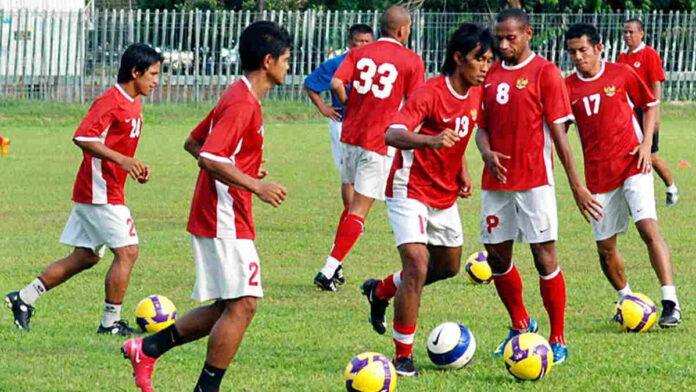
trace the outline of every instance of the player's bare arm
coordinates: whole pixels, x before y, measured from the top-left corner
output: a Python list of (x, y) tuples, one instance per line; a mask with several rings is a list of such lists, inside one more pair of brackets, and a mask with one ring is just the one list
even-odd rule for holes
[(649, 106), (644, 112), (644, 115), (642, 127), (643, 131), (643, 141), (631, 151), (631, 155), (638, 155), (638, 162), (637, 167), (645, 174), (649, 173), (652, 169), (651, 151), (653, 136), (656, 126), (658, 114), (658, 110), (659, 105)]
[(331, 82), (331, 90), (342, 104), (345, 105), (347, 101), (347, 94), (345, 86), (342, 80), (337, 78), (333, 78)]
[(581, 180), (575, 165), (575, 161), (570, 148), (566, 132), (567, 126), (565, 122), (550, 124), (551, 132), (555, 148), (566, 173), (576, 203), (586, 221), (590, 222), (590, 218), (596, 221), (603, 217), (602, 206), (598, 201), (593, 198), (591, 193), (585, 186)]
[[(662, 98), (662, 82), (660, 81), (656, 81), (652, 83), (651, 87), (653, 94), (658, 102), (661, 102)], [(660, 111), (659, 104), (655, 106), (656, 110), (655, 129), (659, 129), (660, 121)]]
[(426, 135), (408, 131), (402, 128), (395, 128), (391, 127), (387, 130), (386, 137), (386, 144), (399, 149), (421, 149), (432, 148), (434, 149), (449, 148), (455, 145), (460, 139), (455, 131), (451, 129), (447, 129), (436, 136)]
[(286, 199), (287, 191), (284, 187), (278, 184), (270, 182), (266, 182), (250, 176), (236, 168), (233, 164), (224, 162), (219, 162), (202, 157), (198, 159), (199, 167), (205, 170), (216, 179), (230, 186), (249, 191), (257, 195), (262, 201), (271, 205), (277, 207)]
[(330, 106), (325, 104), (320, 94), (314, 91), (305, 85), (305, 90), (310, 100), (317, 108), (321, 114), (325, 117), (335, 121), (341, 121), (342, 119), (341, 115), (338, 112), (338, 108)]
[(458, 196), (462, 198), (469, 198), (473, 193), (473, 181), (469, 173), (468, 168), (466, 157), (466, 154), (462, 154), (462, 168), (459, 176), (460, 180), (460, 188), (458, 192)]
[(184, 144), (184, 148), (188, 153), (192, 155), (194, 159), (198, 160), (199, 159), (200, 151), (202, 147), (202, 143), (190, 136), (188, 136)]
[(74, 143), (84, 151), (97, 158), (113, 162), (117, 164), (135, 180), (144, 183), (149, 180), (151, 172), (150, 168), (137, 159), (126, 156), (109, 148), (101, 142), (91, 142), (74, 140)]
[(507, 179), (505, 175), (507, 168), (499, 161), (502, 159), (510, 159), (510, 156), (491, 150), (490, 145), (490, 136), (487, 130), (483, 128), (478, 128), (476, 135), (476, 144), (481, 154), (483, 160), (488, 170), (489, 170), (496, 180), (502, 183), (506, 183)]

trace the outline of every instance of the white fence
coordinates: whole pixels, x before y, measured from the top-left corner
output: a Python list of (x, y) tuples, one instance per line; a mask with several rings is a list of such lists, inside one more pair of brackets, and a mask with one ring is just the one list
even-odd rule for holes
[[(64, 12), (0, 10), (0, 97), (78, 102), (89, 102), (114, 82), (122, 51), (133, 42), (147, 43), (158, 49), (165, 57), (160, 87), (149, 100), (153, 102), (198, 102), (215, 100), (226, 86), (239, 75), (240, 65), (236, 50), (238, 37), (245, 26), (259, 18), (257, 13), (228, 11), (209, 12), (195, 11), (190, 12), (103, 10), (91, 12)], [(536, 14), (531, 16), (536, 33), (533, 44), (536, 51), (558, 64), (567, 73), (571, 67), (563, 48), (562, 34), (570, 24), (578, 22), (594, 23), (603, 34), (608, 59), (613, 60), (625, 48), (621, 39), (622, 22), (631, 17), (640, 16), (645, 22), (648, 43), (661, 54), (668, 79), (665, 88), (665, 98), (671, 100), (696, 100), (696, 13), (664, 12), (643, 15), (627, 13), (587, 14)], [(293, 37), (293, 54), (287, 84), (271, 91), (270, 99), (303, 100), (302, 83), (305, 76), (337, 50), (344, 49), (346, 31), (353, 23), (366, 23), (377, 30), (380, 11), (310, 11), (300, 12), (267, 11), (260, 18), (277, 22), (287, 28)], [(437, 74), (442, 63), (448, 35), (461, 23), (466, 21), (490, 26), (493, 16), (489, 14), (424, 12), (416, 11), (413, 17), (413, 31), (409, 46), (423, 57), (429, 75)]]

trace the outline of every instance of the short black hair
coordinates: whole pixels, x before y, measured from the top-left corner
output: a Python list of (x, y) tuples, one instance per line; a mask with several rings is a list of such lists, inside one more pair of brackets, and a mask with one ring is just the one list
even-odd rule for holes
[(509, 19), (514, 19), (518, 21), (523, 27), (530, 26), (530, 21), (529, 17), (525, 11), (521, 9), (515, 8), (510, 8), (504, 10), (497, 14), (496, 19), (496, 23), (500, 23), (504, 22)]
[(565, 34), (565, 43), (567, 48), (567, 42), (572, 39), (577, 39), (586, 36), (588, 40), (593, 46), (601, 43), (601, 36), (595, 26), (591, 24), (579, 23), (571, 25)]
[(349, 29), (348, 38), (351, 39), (357, 34), (369, 34), (374, 36), (374, 32), (373, 30), (369, 25), (365, 24), (353, 24)]
[(640, 19), (636, 18), (630, 18), (632, 19), (628, 19), (624, 24), (632, 23), (636, 23), (639, 27), (640, 31), (643, 31), (644, 29), (644, 25), (642, 21)]
[(495, 41), (490, 31), (474, 24), (469, 23), (465, 23), (460, 25), (456, 31), (451, 35), (447, 45), (445, 61), (442, 67), (442, 73), (448, 75), (454, 72), (457, 65), (454, 58), (455, 53), (458, 52), (465, 55), (477, 48), (476, 57), (482, 56), (489, 50), (494, 50)]
[(292, 40), (287, 30), (273, 22), (267, 21), (257, 21), (245, 28), (240, 37), (239, 42), (239, 52), (241, 59), (241, 66), (244, 71), (254, 71), (260, 69), (264, 58), (269, 54), (275, 59), (279, 58), (285, 51), (291, 49), (292, 45)]
[(138, 73), (143, 73), (151, 66), (157, 63), (161, 63), (163, 59), (162, 55), (148, 45), (140, 43), (136, 43), (129, 46), (122, 55), (117, 78), (117, 83), (126, 83), (134, 79), (132, 75), (133, 68), (135, 68)]

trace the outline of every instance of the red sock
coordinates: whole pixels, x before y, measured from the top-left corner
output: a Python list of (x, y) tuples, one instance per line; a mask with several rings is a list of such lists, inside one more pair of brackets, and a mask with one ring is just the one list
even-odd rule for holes
[(339, 225), (337, 231), (333, 247), (331, 251), (330, 256), (339, 261), (341, 263), (357, 241), (363, 230), (364, 226), (364, 220), (365, 219), (353, 214), (349, 214)]
[(526, 329), (529, 325), (529, 317), (525, 307), (522, 295), (523, 287), (522, 281), (519, 272), (514, 264), (513, 264), (510, 270), (504, 274), (500, 275), (493, 275), (496, 289), (510, 316), (513, 329), (520, 330)]
[(394, 320), (393, 323), (393, 341), (395, 345), (396, 353), (396, 358), (406, 357), (412, 355), (414, 338), (417, 326), (416, 324), (412, 325), (404, 325), (400, 324)]
[(540, 277), (540, 290), (544, 306), (549, 316), (551, 328), (551, 332), (549, 342), (565, 344), (564, 335), (564, 323), (566, 300), (566, 287), (563, 275), (559, 267), (554, 273), (546, 276)]
[[(340, 215), (338, 225), (339, 227), (341, 224), (345, 219), (348, 215), (349, 205), (345, 206)], [(334, 243), (336, 242), (336, 238), (335, 236)], [(338, 231), (337, 230), (336, 236), (338, 235)]]
[(375, 297), (382, 300), (388, 300), (394, 297), (400, 284), (403, 277), (403, 271), (399, 271), (378, 282), (375, 291)]

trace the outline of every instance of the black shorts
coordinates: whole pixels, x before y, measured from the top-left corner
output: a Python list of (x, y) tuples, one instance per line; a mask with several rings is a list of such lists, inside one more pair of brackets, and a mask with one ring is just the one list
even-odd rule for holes
[[(653, 134), (652, 141), (651, 153), (657, 153), (659, 150), (659, 129), (655, 129)], [(635, 112), (639, 122), (640, 127), (642, 128), (643, 124), (643, 110), (636, 107)]]

